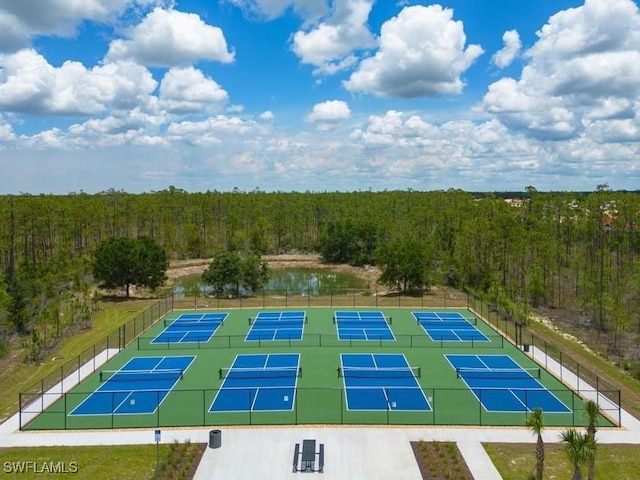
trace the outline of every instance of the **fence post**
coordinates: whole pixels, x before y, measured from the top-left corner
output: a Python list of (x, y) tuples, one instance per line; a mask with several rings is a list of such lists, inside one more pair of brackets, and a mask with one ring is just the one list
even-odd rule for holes
[(433, 426), (434, 425), (436, 424), (436, 409), (435, 405), (436, 401), (436, 388), (432, 388), (431, 406)]
[(618, 426), (620, 427), (622, 426), (621, 421), (621, 413), (622, 409), (621, 400), (621, 390), (618, 390), (618, 397), (617, 401), (618, 407)]
[(545, 369), (549, 370), (548, 369), (548, 344), (546, 340), (544, 342), (545, 364)]

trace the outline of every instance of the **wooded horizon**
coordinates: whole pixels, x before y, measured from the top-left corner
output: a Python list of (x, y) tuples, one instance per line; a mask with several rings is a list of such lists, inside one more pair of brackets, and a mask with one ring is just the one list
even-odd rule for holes
[(87, 292), (92, 282), (89, 265), (92, 254), (104, 239), (115, 236), (152, 238), (166, 250), (169, 259), (208, 258), (221, 251), (255, 252), (261, 254), (304, 252), (326, 252), (327, 241), (342, 242), (351, 249), (330, 260), (351, 263), (375, 263), (375, 249), (403, 238), (417, 241), (430, 260), (430, 284), (469, 289), (511, 309), (518, 317), (537, 307), (578, 309), (591, 319), (593, 328), (614, 333), (616, 345), (624, 333), (640, 330), (638, 258), (640, 239), (636, 233), (640, 208), (640, 194), (599, 189), (589, 193), (567, 192), (547, 193), (528, 186), (517, 202), (506, 202), (501, 195), (489, 193), (479, 196), (459, 190), (422, 192), (412, 190), (309, 193), (289, 192), (220, 192), (190, 193), (174, 188), (152, 193), (130, 194), (114, 190), (97, 194), (0, 196), (0, 268), (4, 281), (0, 283), (0, 317), (6, 335), (16, 327), (16, 312), (21, 312), (24, 333), (44, 322), (50, 322), (62, 302), (80, 298), (78, 292)]

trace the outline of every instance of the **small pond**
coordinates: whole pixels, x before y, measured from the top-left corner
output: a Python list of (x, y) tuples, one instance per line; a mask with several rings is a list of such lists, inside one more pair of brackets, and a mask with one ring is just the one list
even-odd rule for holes
[[(356, 276), (348, 274), (334, 272), (329, 269), (319, 269), (299, 268), (297, 269), (286, 269), (270, 270), (270, 276), (269, 280), (263, 289), (254, 293), (259, 296), (263, 293), (270, 295), (308, 295), (317, 296), (328, 295), (337, 291), (351, 289), (364, 289), (368, 287), (367, 281)], [(191, 297), (196, 288), (200, 295), (208, 295), (211, 291), (210, 287), (202, 283), (200, 275), (177, 278), (173, 287), (173, 291), (176, 298)]]

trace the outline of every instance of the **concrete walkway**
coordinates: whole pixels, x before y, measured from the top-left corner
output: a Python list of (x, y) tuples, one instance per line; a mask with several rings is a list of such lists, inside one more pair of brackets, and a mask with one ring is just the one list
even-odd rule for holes
[[(326, 480), (417, 480), (421, 478), (410, 444), (411, 441), (455, 441), (476, 480), (500, 480), (501, 478), (481, 444), (495, 442), (534, 443), (535, 438), (526, 428), (516, 427), (420, 427), (298, 426), (293, 427), (222, 427), (221, 433), (222, 444), (220, 448), (206, 450), (195, 476), (196, 480), (216, 479), (253, 480), (297, 479), (302, 475), (316, 475)], [(122, 431), (19, 432), (17, 415), (0, 425), (0, 447), (78, 445), (151, 444), (154, 440), (154, 429), (137, 429)], [(306, 438), (313, 438), (325, 445), (325, 468), (322, 474), (292, 473), (294, 445)], [(622, 428), (601, 428), (597, 433), (598, 443), (640, 444), (640, 422), (626, 412), (621, 411)], [(544, 352), (532, 348), (529, 354), (542, 365), (563, 379), (564, 383), (588, 397), (591, 390), (590, 386), (549, 358), (544, 357)], [(210, 430), (215, 427), (185, 429), (162, 429), (162, 443), (182, 442), (186, 441), (208, 443)], [(561, 428), (544, 430), (543, 437), (546, 443), (560, 442)], [(609, 401), (600, 396), (596, 398), (600, 403)]]
[(501, 478), (480, 443), (476, 439), (466, 440), (472, 430), (457, 430), (449, 429), (352, 427), (332, 428), (301, 427), (282, 429), (230, 429), (222, 431), (222, 447), (218, 449), (207, 449), (196, 473), (195, 480), (226, 478), (263, 480), (300, 478), (303, 473), (293, 473), (293, 446), (306, 438), (313, 438), (325, 445), (325, 466), (320, 478), (327, 480), (377, 479), (382, 480), (395, 479), (418, 480), (422, 478), (410, 445), (410, 441), (425, 440), (455, 440), (476, 479), (491, 480)]

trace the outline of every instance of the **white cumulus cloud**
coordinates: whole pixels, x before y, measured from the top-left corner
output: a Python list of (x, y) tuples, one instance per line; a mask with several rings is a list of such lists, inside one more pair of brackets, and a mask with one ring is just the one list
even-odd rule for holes
[(500, 68), (507, 68), (521, 52), (522, 44), (518, 33), (515, 29), (504, 32), (503, 37), (504, 47), (493, 55), (492, 60), (494, 64)]
[(109, 63), (88, 69), (78, 62), (66, 61), (59, 67), (54, 67), (43, 57), (32, 49), (25, 49), (9, 55), (0, 55), (0, 108), (10, 112), (41, 114), (53, 113), (58, 114), (83, 115), (103, 112), (106, 108), (129, 109), (144, 104), (157, 85), (151, 74), (146, 68), (129, 62)]
[(185, 68), (174, 68), (169, 70), (164, 76), (160, 84), (159, 95), (162, 104), (168, 111), (185, 113), (190, 112), (198, 112), (208, 105), (213, 104), (219, 104), (225, 102), (228, 98), (227, 92), (223, 89), (213, 80), (207, 77), (199, 70), (192, 67)]
[(220, 28), (206, 24), (197, 14), (187, 13), (174, 10), (165, 10), (157, 7), (145, 17), (142, 22), (129, 31), (127, 39), (118, 39), (111, 42), (106, 58), (110, 61), (128, 59), (144, 65), (153, 66), (183, 66), (199, 61), (216, 61), (226, 63), (234, 61), (234, 53), (229, 51), (223, 32)]
[(166, 3), (170, 0), (4, 0), (0, 0), (0, 51), (11, 52), (28, 46), (31, 36), (39, 34), (70, 36), (74, 35), (79, 24), (84, 20), (100, 22), (106, 22), (114, 20), (129, 8), (142, 8)]
[(437, 5), (405, 7), (400, 13), (383, 24), (379, 41), (380, 46), (374, 56), (363, 60), (358, 68), (344, 84), (349, 91), (371, 93), (381, 96), (395, 96), (408, 98), (444, 94), (460, 94), (464, 86), (461, 76), (464, 72), (483, 51), (479, 45), (470, 45), (465, 48), (466, 38), (462, 22), (453, 20), (453, 11)]
[(229, 141), (234, 137), (251, 133), (257, 133), (260, 129), (255, 122), (236, 117), (219, 114), (200, 121), (191, 121), (187, 120), (179, 122), (174, 122), (169, 125), (167, 129), (167, 133), (169, 138), (174, 141), (179, 141), (196, 145), (207, 145), (220, 144), (222, 140)]
[[(631, 0), (586, 0), (583, 6), (558, 12), (537, 32), (538, 40), (523, 56), (527, 62), (519, 79), (502, 78), (491, 85), (483, 100), (485, 110), (496, 115), (505, 125), (541, 139), (556, 140), (594, 133), (597, 125), (599, 138), (607, 137), (604, 132), (620, 132), (620, 138), (634, 137), (634, 126), (629, 122), (619, 121), (634, 116), (633, 107), (640, 97), (640, 23), (640, 13), (637, 5)], [(616, 120), (617, 124), (609, 128), (601, 123), (607, 119)]]
[(332, 100), (319, 103), (314, 105), (311, 113), (307, 114), (306, 121), (313, 123), (336, 123), (348, 119), (351, 115), (351, 110), (346, 102), (339, 100)]
[(274, 115), (272, 111), (268, 110), (263, 112), (259, 115), (259, 119), (266, 121), (270, 121), (274, 119)]
[(15, 134), (12, 127), (9, 123), (5, 122), (4, 118), (0, 114), (0, 142), (6, 142), (11, 141), (15, 139)]
[(303, 63), (310, 64), (318, 67), (316, 73), (332, 74), (341, 69), (349, 67), (354, 63), (355, 59), (351, 54), (354, 50), (369, 48), (375, 46), (375, 39), (366, 24), (373, 5), (373, 0), (336, 0), (331, 15), (315, 27), (308, 31), (299, 31), (294, 35), (292, 49)]

